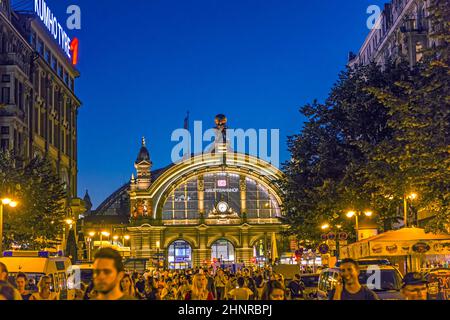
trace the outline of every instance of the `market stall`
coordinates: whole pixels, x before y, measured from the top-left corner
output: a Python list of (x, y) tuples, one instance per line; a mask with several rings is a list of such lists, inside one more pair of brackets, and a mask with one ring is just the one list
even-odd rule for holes
[(346, 246), (341, 247), (340, 254), (341, 259), (347, 258), (358, 259), (377, 257), (384, 257), (389, 259), (392, 263), (397, 264), (402, 273), (413, 271), (419, 271), (431, 263), (447, 266), (450, 259), (450, 235), (440, 234), (426, 233), (424, 229), (416, 228), (404, 228), (398, 230), (390, 231), (368, 238)]

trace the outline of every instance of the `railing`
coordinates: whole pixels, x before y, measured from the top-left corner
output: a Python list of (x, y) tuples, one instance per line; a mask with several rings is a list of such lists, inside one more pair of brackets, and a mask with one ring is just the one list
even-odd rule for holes
[(20, 58), (22, 58), (19, 54), (15, 53), (2, 53), (4, 54), (0, 54), (0, 65), (17, 65), (25, 74), (29, 75), (30, 71), (30, 67), (28, 63), (22, 59)]

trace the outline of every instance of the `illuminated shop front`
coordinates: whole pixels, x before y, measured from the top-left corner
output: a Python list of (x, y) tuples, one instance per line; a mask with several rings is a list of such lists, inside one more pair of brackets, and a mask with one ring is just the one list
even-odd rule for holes
[(108, 215), (121, 214), (128, 217), (126, 233), (130, 235), (131, 257), (154, 260), (155, 255), (164, 254), (164, 265), (173, 269), (182, 269), (218, 262), (225, 265), (230, 265), (234, 263), (263, 264), (270, 261), (270, 243), (274, 236), (280, 243), (280, 251), (283, 241), (281, 232), (288, 227), (279, 220), (282, 216), (281, 193), (279, 182), (283, 175), (278, 169), (267, 162), (252, 156), (231, 151), (226, 145), (215, 145), (213, 151), (186, 158), (163, 169), (151, 171), (152, 164), (149, 152), (144, 141), (135, 163), (136, 175), (133, 174), (131, 181), (111, 196), (96, 210), (95, 215)]

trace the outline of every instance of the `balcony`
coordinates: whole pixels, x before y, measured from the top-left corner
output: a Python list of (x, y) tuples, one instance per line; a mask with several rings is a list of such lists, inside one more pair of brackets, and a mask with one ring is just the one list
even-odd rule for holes
[(14, 53), (3, 53), (1, 54), (0, 55), (0, 65), (4, 65), (17, 66), (29, 77), (30, 73), (30, 64), (25, 61), (24, 61), (23, 57), (18, 54)]

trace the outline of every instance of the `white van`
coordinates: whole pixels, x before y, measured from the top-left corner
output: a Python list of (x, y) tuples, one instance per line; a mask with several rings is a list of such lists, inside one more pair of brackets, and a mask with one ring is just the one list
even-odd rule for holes
[(10, 277), (13, 278), (19, 273), (24, 273), (27, 277), (28, 280), (33, 279), (37, 290), (37, 285), (41, 277), (45, 275), (49, 276), (51, 278), (52, 282), (51, 290), (57, 293), (60, 300), (72, 300), (74, 297), (75, 291), (68, 288), (68, 276), (67, 272), (71, 270), (72, 264), (69, 258), (60, 256), (52, 256), (48, 251), (5, 251), (0, 259), (0, 262), (4, 263), (7, 267)]

